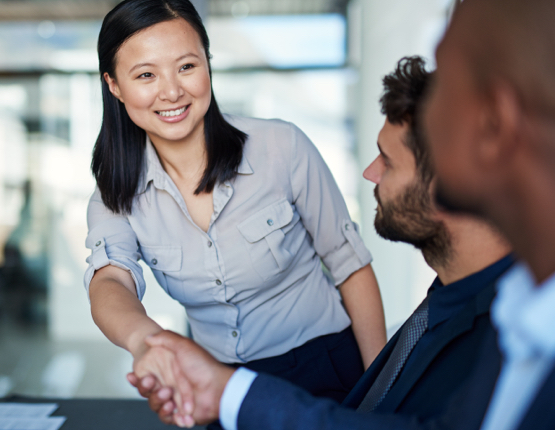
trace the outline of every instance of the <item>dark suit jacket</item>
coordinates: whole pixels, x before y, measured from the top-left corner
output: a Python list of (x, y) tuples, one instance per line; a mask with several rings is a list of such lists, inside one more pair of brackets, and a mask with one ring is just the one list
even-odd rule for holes
[[(438, 419), (421, 428), (437, 428), (455, 430), (478, 429), (485, 414), (501, 368), (501, 355), (498, 349), (496, 334), (492, 331), (486, 338), (478, 362), (471, 376), (462, 387), (452, 398), (446, 412)], [(515, 430), (555, 430), (555, 369), (553, 369), (547, 377), (518, 426)]]
[(525, 415), (518, 428), (518, 430), (551, 430), (555, 428), (555, 370), (553, 370), (547, 378), (528, 411)]
[[(314, 398), (301, 389), (275, 377), (261, 374), (257, 377), (244, 401), (239, 414), (238, 423), (238, 430), (360, 430), (364, 429), (381, 430), (475, 430), (479, 429), (489, 403), (501, 366), (501, 356), (498, 349), (495, 331), (490, 327), (485, 331), (483, 345), (477, 353), (479, 359), (469, 378), (452, 394), (444, 412), (424, 422), (411, 415), (374, 413), (362, 414), (338, 405), (331, 400)], [(555, 368), (547, 378), (516, 430), (553, 430), (555, 426)]]
[[(381, 430), (478, 430), (488, 405), (499, 371), (501, 361), (494, 330), (491, 326), (484, 333), (484, 345), (476, 353), (480, 358), (475, 368), (469, 377), (450, 397), (443, 412), (427, 420), (422, 420), (415, 416), (403, 414), (368, 413), (364, 414), (344, 407), (328, 399), (316, 398), (290, 383), (268, 375), (261, 374), (256, 378), (247, 395), (240, 410), (238, 420), (238, 430), (360, 430), (364, 429)], [(539, 426), (540, 430), (553, 427)], [(524, 427), (520, 430), (531, 429), (533, 427)]]
[[(332, 429), (336, 430), (365, 428), (382, 429), (478, 429), (484, 414), (498, 374), (500, 361), (495, 334), (489, 319), (489, 308), (495, 292), (495, 281), (491, 282), (460, 311), (448, 321), (437, 327), (441, 332), (429, 347), (426, 354), (421, 354), (405, 368), (389, 393), (374, 413), (364, 414), (358, 413), (324, 399), (316, 399), (303, 391), (284, 382), (261, 373), (254, 382), (241, 407), (238, 421), (239, 429)], [(363, 376), (345, 402), (351, 408), (356, 408), (365, 395), (389, 356), (397, 339), (395, 335)], [(476, 366), (483, 342), (487, 342), (481, 359), (483, 366)], [(477, 373), (473, 379), (468, 377), (474, 369)]]
[[(468, 376), (475, 365), (477, 357), (476, 353), (483, 342), (484, 335), (491, 327), (489, 309), (495, 293), (495, 282), (491, 282), (460, 311), (450, 319), (437, 327), (437, 333), (432, 343), (411, 362), (409, 362), (385, 398), (374, 411), (380, 413), (399, 413), (414, 416), (421, 420), (427, 420), (441, 413), (452, 394)], [(356, 409), (370, 388), (389, 357), (399, 335), (400, 329), (384, 348), (345, 400), (342, 405)]]

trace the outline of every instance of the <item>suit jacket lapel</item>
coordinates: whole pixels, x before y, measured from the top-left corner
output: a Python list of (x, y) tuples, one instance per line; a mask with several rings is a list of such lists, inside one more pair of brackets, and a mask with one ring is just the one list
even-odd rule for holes
[(376, 412), (385, 411), (390, 412), (395, 411), (432, 362), (450, 342), (462, 334), (472, 329), (474, 321), (477, 317), (489, 312), (489, 308), (495, 292), (495, 282), (485, 288), (455, 316), (444, 324), (440, 329), (441, 331), (438, 336), (432, 347), (427, 350), (425, 355), (421, 354), (417, 361), (411, 363), (410, 368), (404, 369), (399, 380), (393, 386), (391, 390), (377, 408)]
[(381, 371), (396, 344), (400, 334), (402, 326), (392, 337), (376, 358), (362, 376), (342, 403), (343, 406), (356, 409), (366, 395), (378, 375)]

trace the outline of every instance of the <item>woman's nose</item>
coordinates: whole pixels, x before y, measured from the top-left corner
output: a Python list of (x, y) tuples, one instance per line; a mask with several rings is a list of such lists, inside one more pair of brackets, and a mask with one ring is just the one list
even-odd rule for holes
[(184, 91), (180, 84), (179, 79), (171, 77), (167, 77), (160, 80), (160, 85), (159, 98), (166, 101), (173, 102), (178, 101), (180, 97), (184, 94)]

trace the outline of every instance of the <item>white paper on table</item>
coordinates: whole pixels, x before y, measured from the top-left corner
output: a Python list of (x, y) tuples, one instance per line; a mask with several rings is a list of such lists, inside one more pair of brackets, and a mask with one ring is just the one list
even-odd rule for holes
[(52, 403), (40, 404), (18, 403), (0, 403), (0, 418), (46, 418), (58, 408), (58, 404)]
[(66, 417), (31, 418), (0, 418), (0, 430), (58, 430), (62, 426), (66, 419)]

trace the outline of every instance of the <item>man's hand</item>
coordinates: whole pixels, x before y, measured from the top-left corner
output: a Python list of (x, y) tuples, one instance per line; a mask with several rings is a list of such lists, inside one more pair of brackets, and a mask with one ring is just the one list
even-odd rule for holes
[[(193, 418), (197, 424), (207, 424), (219, 418), (219, 410), (220, 400), (226, 385), (235, 370), (219, 362), (193, 341), (170, 331), (164, 331), (145, 340), (150, 347), (163, 347), (174, 353), (177, 359), (172, 365), (178, 367), (173, 369), (174, 373), (181, 373), (188, 381), (192, 389), (194, 404)], [(167, 405), (167, 392), (163, 392), (164, 388), (158, 390), (156, 385), (143, 380), (139, 387), (145, 382), (152, 388), (138, 388), (142, 395), (148, 393), (150, 408), (157, 412), (162, 422), (168, 422)]]

